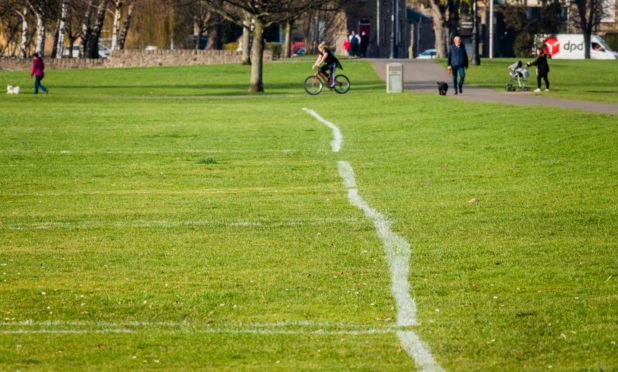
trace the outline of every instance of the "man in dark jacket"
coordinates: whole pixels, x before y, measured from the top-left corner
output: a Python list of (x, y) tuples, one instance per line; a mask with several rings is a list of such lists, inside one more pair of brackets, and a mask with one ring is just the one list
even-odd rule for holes
[[(462, 93), (462, 88), (465, 77), (465, 71), (468, 67), (468, 57), (464, 45), (463, 45), (459, 36), (456, 36), (453, 40), (454, 44), (450, 48), (448, 55), (448, 71), (453, 77), (453, 87), (455, 94)], [(459, 74), (460, 78), (458, 83), (457, 75)]]

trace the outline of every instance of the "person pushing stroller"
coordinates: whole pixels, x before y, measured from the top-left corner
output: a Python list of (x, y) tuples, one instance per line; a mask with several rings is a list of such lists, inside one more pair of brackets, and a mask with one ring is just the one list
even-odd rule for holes
[(545, 91), (549, 93), (549, 82), (548, 80), (549, 66), (547, 62), (547, 58), (542, 48), (537, 48), (536, 53), (537, 53), (537, 57), (534, 61), (526, 63), (528, 67), (534, 65), (538, 67), (536, 72), (537, 76), (537, 89), (534, 90), (534, 92), (541, 92), (541, 79), (544, 79), (546, 88)]

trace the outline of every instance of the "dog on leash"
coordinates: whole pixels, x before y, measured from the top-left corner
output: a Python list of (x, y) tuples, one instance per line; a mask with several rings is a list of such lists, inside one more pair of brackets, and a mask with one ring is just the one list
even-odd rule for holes
[(20, 88), (19, 86), (15, 86), (7, 85), (7, 94), (20, 94)]
[(442, 81), (438, 81), (437, 83), (438, 87), (438, 91), (440, 95), (446, 95), (448, 90), (448, 85), (447, 83)]

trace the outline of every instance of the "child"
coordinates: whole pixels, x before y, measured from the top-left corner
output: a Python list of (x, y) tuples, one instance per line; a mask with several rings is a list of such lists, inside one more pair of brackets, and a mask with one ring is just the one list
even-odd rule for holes
[(336, 68), (343, 69), (338, 59), (325, 47), (323, 43), (318, 44), (318, 50), (319, 54), (317, 59), (312, 68), (314, 69), (324, 62), (324, 65), (320, 67), (320, 71), (325, 74), (327, 73), (326, 71), (330, 69), (330, 80), (329, 87), (331, 90), (334, 85), (335, 73)]
[(545, 91), (549, 93), (549, 84), (548, 77), (549, 67), (547, 62), (547, 58), (544, 52), (541, 48), (536, 49), (537, 57), (535, 61), (527, 63), (527, 67), (533, 65), (537, 66), (537, 89), (534, 90), (534, 92), (541, 92), (541, 78), (544, 78), (546, 88)]

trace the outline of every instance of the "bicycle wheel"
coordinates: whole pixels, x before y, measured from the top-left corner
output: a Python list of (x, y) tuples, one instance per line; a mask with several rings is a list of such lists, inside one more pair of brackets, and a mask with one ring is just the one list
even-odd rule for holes
[(304, 88), (307, 93), (311, 95), (316, 95), (320, 93), (322, 89), (323, 86), (321, 80), (316, 76), (313, 75), (306, 78), (304, 84)]
[(348, 92), (350, 88), (350, 82), (348, 78), (344, 75), (337, 75), (335, 78), (335, 84), (334, 88), (336, 92), (340, 94), (344, 94)]

